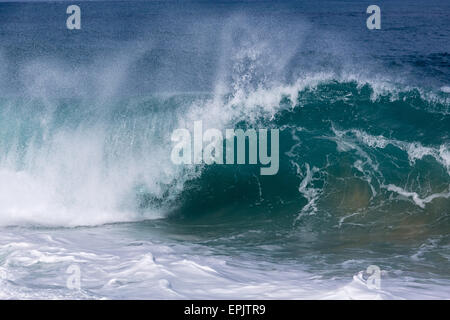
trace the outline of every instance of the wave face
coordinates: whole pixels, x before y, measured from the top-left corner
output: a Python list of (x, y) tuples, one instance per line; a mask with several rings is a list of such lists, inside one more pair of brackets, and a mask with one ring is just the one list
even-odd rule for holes
[[(139, 20), (130, 24), (129, 30), (140, 30), (142, 34), (132, 41), (122, 39), (120, 33), (109, 43), (96, 44), (94, 29), (104, 36), (105, 22), (99, 6), (88, 4), (94, 24), (86, 27), (86, 43), (63, 33), (59, 35), (67, 45), (55, 48), (52, 36), (31, 33), (24, 41), (40, 44), (46, 52), (24, 47), (7, 38), (1, 51), (0, 146), (0, 225), (29, 224), (63, 226), (91, 225), (158, 218), (222, 220), (276, 216), (288, 226), (306, 224), (317, 230), (335, 226), (353, 228), (368, 224), (381, 230), (386, 227), (420, 233), (448, 227), (450, 152), (450, 99), (443, 83), (428, 85), (421, 83), (422, 71), (401, 73), (401, 77), (387, 76), (386, 64), (362, 52), (349, 60), (344, 44), (335, 39), (335, 32), (315, 28), (307, 18), (294, 20), (284, 19), (289, 6), (280, 7), (277, 12), (261, 10), (262, 17), (270, 13), (272, 19), (268, 20), (236, 8), (225, 14), (216, 8), (201, 6), (202, 25), (192, 23), (195, 18), (184, 14), (181, 23), (164, 25), (170, 31), (159, 34)], [(176, 166), (170, 162), (171, 134), (177, 128), (190, 128), (196, 120), (202, 120), (205, 128), (280, 128), (280, 171), (276, 176), (262, 177), (255, 165)], [(448, 61), (448, 54), (427, 54), (427, 79), (436, 79)], [(24, 28), (38, 17), (33, 4), (3, 4), (6, 14), (25, 13), (26, 20), (19, 28)], [(45, 14), (50, 21), (63, 4), (49, 7)], [(179, 12), (170, 12), (168, 7), (159, 8), (171, 22)], [(191, 22), (186, 34), (172, 33)], [(400, 63), (397, 56), (387, 62), (388, 67)], [(417, 64), (425, 58), (422, 52), (412, 63)], [(111, 43), (120, 44), (120, 49), (111, 52)], [(213, 37), (208, 31), (213, 27), (218, 31)], [(13, 33), (13, 23), (6, 28)], [(190, 60), (190, 66), (179, 63)]]
[[(371, 225), (372, 230), (389, 228), (417, 236), (422, 232), (448, 230), (446, 211), (450, 204), (450, 146), (448, 142), (450, 116), (447, 112), (448, 102), (444, 99), (427, 100), (416, 89), (384, 93), (376, 95), (371, 85), (347, 81), (328, 80), (306, 87), (289, 95), (279, 89), (257, 94), (278, 95), (278, 103), (268, 117), (256, 120), (256, 126), (280, 128), (280, 172), (274, 177), (259, 176), (258, 168), (247, 166), (218, 166), (205, 168), (200, 177), (187, 182), (181, 195), (182, 205), (180, 210), (183, 215), (192, 216), (211, 213), (211, 209), (219, 211), (221, 215), (235, 214), (236, 219), (242, 215), (242, 210), (256, 214), (287, 216), (292, 224), (307, 224), (318, 230), (336, 226), (356, 229), (361, 226)], [(248, 98), (235, 106), (240, 108), (253, 98)]]
[[(423, 232), (435, 228), (449, 228), (445, 210), (450, 206), (450, 148), (449, 139), (450, 117), (447, 96), (426, 94), (416, 89), (391, 89), (376, 93), (373, 85), (352, 80), (338, 80), (329, 75), (309, 76), (290, 85), (236, 92), (219, 97), (208, 94), (182, 94), (126, 99), (89, 104), (77, 97), (46, 101), (40, 97), (3, 99), (0, 130), (1, 142), (1, 224), (82, 225), (148, 219), (166, 216), (177, 218), (241, 218), (245, 216), (277, 216), (293, 224), (306, 223), (318, 227), (367, 225), (402, 228), (409, 226), (408, 232)], [(276, 176), (259, 176), (259, 166), (251, 165), (176, 166), (170, 162), (171, 132), (176, 128), (189, 127), (199, 118), (211, 128), (280, 128), (280, 170)]]

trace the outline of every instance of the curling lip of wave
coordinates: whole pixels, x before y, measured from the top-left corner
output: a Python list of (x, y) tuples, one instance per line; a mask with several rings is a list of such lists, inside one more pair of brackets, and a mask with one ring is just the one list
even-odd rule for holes
[[(1, 199), (0, 225), (21, 224), (63, 225), (67, 226), (88, 225), (95, 225), (104, 223), (130, 221), (164, 217), (164, 207), (141, 214), (132, 207), (121, 208), (117, 198), (128, 197), (136, 178), (150, 167), (139, 164), (133, 157), (124, 156), (120, 149), (115, 150), (117, 155), (105, 155), (112, 160), (116, 158), (106, 176), (102, 161), (107, 136), (111, 135), (120, 142), (120, 134), (128, 134), (128, 122), (124, 121), (125, 131), (112, 127), (113, 133), (101, 132), (100, 136), (94, 132), (100, 128), (94, 128), (88, 135), (62, 127), (55, 136), (47, 136), (43, 142), (49, 144), (42, 150), (35, 144), (28, 144), (27, 157), (32, 160), (31, 167), (17, 170), (16, 164), (11, 165), (11, 157), (6, 157), (2, 164), (2, 174), (8, 176), (8, 185), (0, 186), (6, 190)], [(293, 85), (281, 85), (265, 89), (261, 87), (249, 91), (237, 89), (230, 98), (222, 97), (191, 102), (188, 108), (184, 107), (181, 115), (171, 120), (176, 126), (181, 127), (193, 119), (203, 119), (207, 127), (221, 127), (243, 121), (251, 123), (266, 119), (265, 124), (276, 125), (271, 123), (277, 113), (287, 109), (281, 102), (286, 96), (290, 101), (289, 108), (302, 107), (298, 102), (306, 89), (314, 91), (321, 85), (355, 83), (359, 89), (369, 84), (372, 93), (370, 99), (374, 101), (387, 94), (395, 101), (400, 90), (388, 83), (376, 81), (366, 82), (353, 76), (337, 77), (330, 73), (320, 73), (300, 79)], [(182, 191), (185, 182), (199, 177), (201, 171), (195, 170), (191, 172), (168, 165), (169, 150), (159, 142), (159, 146), (149, 154), (142, 153), (143, 160), (152, 162), (159, 171), (148, 174), (143, 183), (151, 182), (146, 188), (151, 192), (156, 191), (157, 198), (166, 193), (160, 188), (165, 188), (173, 196)], [(358, 138), (373, 146), (381, 147), (392, 144), (407, 151), (411, 162), (426, 155), (432, 155), (449, 170), (448, 148), (442, 145), (439, 151), (416, 144), (375, 137), (369, 139), (360, 132), (354, 131)], [(70, 174), (77, 174), (78, 170), (83, 170), (84, 165), (92, 174), (81, 173), (88, 181), (74, 180)], [(47, 122), (53, 118), (46, 115), (40, 125), (49, 135), (50, 131), (44, 126), (55, 125)], [(79, 159), (67, 162), (65, 154), (78, 154)], [(413, 197), (420, 206), (432, 200), (430, 197), (423, 199)], [(436, 102), (435, 95), (423, 94), (424, 101)], [(131, 139), (145, 144), (145, 137), (132, 136)], [(86, 183), (97, 193), (96, 197), (86, 189)], [(304, 194), (309, 190), (306, 185), (298, 191)], [(153, 122), (158, 120), (158, 114), (153, 114)], [(132, 173), (132, 180), (129, 176), (120, 182), (121, 176), (125, 177)], [(59, 166), (53, 171), (49, 164)], [(138, 118), (129, 120), (136, 125)], [(124, 171), (127, 161), (131, 167)], [(76, 147), (81, 147), (81, 152), (75, 152)], [(133, 151), (128, 146), (125, 151)], [(35, 172), (36, 167), (43, 172)], [(155, 155), (163, 157), (156, 160)], [(33, 168), (37, 159), (38, 166)], [(67, 192), (63, 196), (60, 191)], [(67, 171), (70, 167), (74, 172)]]

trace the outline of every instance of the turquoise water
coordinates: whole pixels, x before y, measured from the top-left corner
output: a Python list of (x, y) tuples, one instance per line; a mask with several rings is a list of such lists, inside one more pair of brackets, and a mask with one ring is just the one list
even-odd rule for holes
[[(450, 219), (450, 140), (449, 5), (441, 0), (424, 4), (413, 1), (381, 1), (382, 30), (366, 30), (366, 6), (354, 1), (312, 3), (300, 1), (275, 3), (265, 2), (234, 3), (82, 2), (82, 30), (70, 31), (65, 28), (65, 3), (0, 3), (0, 298), (253, 298), (294, 299), (301, 298), (358, 299), (449, 298)], [(269, 128), (280, 130), (280, 169), (275, 176), (261, 176), (259, 165), (174, 165), (170, 159), (172, 130), (188, 128), (201, 119), (204, 129)], [(80, 268), (80, 288), (75, 290), (67, 287), (69, 266)], [(370, 264), (380, 267), (380, 288), (368, 286)]]

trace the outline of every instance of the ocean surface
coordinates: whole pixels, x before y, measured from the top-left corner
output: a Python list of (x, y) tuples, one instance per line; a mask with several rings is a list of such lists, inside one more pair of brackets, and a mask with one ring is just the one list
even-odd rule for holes
[[(77, 2), (81, 9), (81, 30), (66, 29), (68, 2), (0, 2), (0, 299), (450, 299), (450, 1), (298, 1), (229, 1), (167, 2), (145, 1)], [(189, 128), (200, 119), (207, 128), (271, 128), (280, 130), (280, 167), (277, 175), (261, 176), (258, 165), (176, 165), (171, 162), (172, 132), (178, 128)], [(381, 8), (381, 30), (368, 30), (366, 8), (373, 3)], [(374, 288), (369, 265), (379, 269), (378, 283)], [(73, 275), (79, 275), (79, 286), (73, 287)]]

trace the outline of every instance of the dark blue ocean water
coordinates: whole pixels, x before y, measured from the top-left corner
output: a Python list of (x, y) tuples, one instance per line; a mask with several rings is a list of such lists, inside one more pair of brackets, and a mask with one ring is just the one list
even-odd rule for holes
[(1, 24), (2, 54), (13, 61), (6, 68), (13, 74), (17, 71), (13, 66), (35, 58), (62, 59), (73, 68), (95, 61), (98, 56), (107, 56), (120, 51), (131, 45), (142, 46), (147, 50), (138, 61), (130, 76), (134, 88), (145, 92), (157, 90), (211, 90), (217, 66), (223, 50), (222, 35), (224, 26), (230, 24), (230, 20), (242, 16), (246, 27), (265, 32), (267, 38), (277, 40), (280, 52), (296, 48), (293, 67), (317, 71), (319, 67), (325, 70), (343, 68), (343, 64), (349, 64), (360, 69), (372, 67), (379, 71), (386, 70), (410, 83), (419, 83), (437, 86), (448, 85), (449, 73), (449, 24), (450, 4), (446, 1), (432, 0), (425, 3), (421, 1), (377, 1), (382, 10), (382, 29), (369, 31), (366, 26), (366, 9), (372, 2), (362, 1), (226, 1), (172, 2), (144, 1), (82, 2), (82, 30), (70, 33), (66, 28), (66, 9), (68, 4), (64, 2), (51, 2), (1, 3)]

